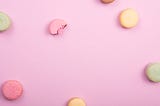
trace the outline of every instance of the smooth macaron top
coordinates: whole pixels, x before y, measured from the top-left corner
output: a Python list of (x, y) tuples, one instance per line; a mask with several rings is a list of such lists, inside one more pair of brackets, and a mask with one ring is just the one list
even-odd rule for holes
[(86, 106), (86, 104), (84, 100), (78, 97), (73, 97), (75, 98), (71, 98), (68, 103), (68, 106)]
[(11, 25), (11, 21), (8, 15), (2, 12), (0, 12), (0, 32), (3, 31), (7, 30), (10, 26)]
[(153, 81), (154, 82), (160, 82), (160, 63), (151, 63), (153, 64), (149, 64), (146, 68), (146, 74), (149, 80)]
[(136, 11), (133, 9), (129, 8), (124, 10), (120, 13), (119, 19), (121, 26), (125, 28), (131, 28), (136, 26), (139, 20), (139, 17), (137, 11)]

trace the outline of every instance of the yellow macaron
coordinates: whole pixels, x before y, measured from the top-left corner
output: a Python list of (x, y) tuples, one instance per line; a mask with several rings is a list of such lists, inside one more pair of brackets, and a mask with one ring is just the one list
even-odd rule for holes
[(138, 13), (133, 9), (129, 8), (124, 10), (120, 13), (119, 19), (121, 26), (125, 28), (132, 28), (136, 26), (138, 24), (139, 18)]
[(78, 97), (73, 97), (75, 98), (70, 99), (68, 103), (68, 106), (86, 106), (86, 104), (84, 100)]

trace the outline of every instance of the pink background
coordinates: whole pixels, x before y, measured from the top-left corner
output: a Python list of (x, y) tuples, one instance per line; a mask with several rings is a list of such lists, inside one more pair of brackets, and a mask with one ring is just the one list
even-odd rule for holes
[[(13, 24), (9, 30), (0, 34), (0, 84), (9, 79), (15, 79), (20, 81), (24, 86), (25, 91), (23, 97), (18, 100), (10, 102), (4, 99), (0, 92), (0, 106), (65, 106), (67, 101), (72, 97), (76, 96), (84, 98), (86, 101), (88, 106), (160, 106), (160, 84), (155, 84), (148, 81), (144, 75), (144, 69), (147, 63), (159, 61), (160, 57), (160, 1), (156, 0), (152, 1), (148, 0), (118, 0), (112, 4), (108, 5), (103, 4), (97, 0), (0, 0), (0, 10), (6, 13), (11, 17)], [(129, 30), (124, 29), (119, 26), (117, 18), (121, 10), (122, 10), (127, 8), (133, 8), (137, 10), (140, 17), (140, 21), (137, 27)], [(49, 34), (47, 29), (49, 22), (56, 18), (60, 18), (65, 20), (68, 22), (68, 26), (62, 36), (55, 37)]]

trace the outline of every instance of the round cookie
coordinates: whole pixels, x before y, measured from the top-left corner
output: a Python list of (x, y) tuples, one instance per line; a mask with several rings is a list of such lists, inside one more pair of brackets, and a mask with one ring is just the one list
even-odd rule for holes
[(68, 103), (68, 106), (86, 106), (86, 104), (83, 99), (77, 97), (73, 97), (75, 98), (70, 99)]
[(120, 15), (119, 18), (120, 23), (122, 27), (127, 28), (131, 28), (136, 26), (139, 20), (138, 13), (134, 10), (130, 8), (123, 10)]
[(20, 82), (19, 82), (15, 80), (9, 80), (5, 82), (4, 83), (2, 86), (2, 93), (5, 98), (9, 100), (14, 100), (19, 98), (23, 93), (23, 88)]
[(63, 31), (67, 25), (67, 24), (64, 20), (60, 19), (56, 19), (54, 20), (50, 23), (49, 30), (51, 34), (55, 35), (62, 34)]
[(149, 80), (153, 81), (154, 82), (160, 82), (160, 63), (151, 63), (153, 64), (149, 64), (146, 69), (146, 74)]
[(116, 0), (101, 0), (101, 2), (106, 4), (114, 2)]
[(2, 12), (0, 12), (0, 32), (3, 31), (7, 30), (9, 28), (11, 24), (11, 22), (9, 16)]

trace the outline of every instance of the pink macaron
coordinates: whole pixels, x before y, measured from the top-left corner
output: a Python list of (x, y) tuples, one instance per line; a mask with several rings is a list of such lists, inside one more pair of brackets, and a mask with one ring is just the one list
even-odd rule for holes
[(14, 100), (19, 98), (23, 93), (23, 88), (22, 84), (18, 81), (14, 80), (9, 80), (5, 82), (4, 82), (2, 86), (2, 93), (5, 98), (9, 100)]
[(64, 20), (60, 19), (55, 19), (50, 23), (49, 27), (49, 31), (52, 35), (56, 35), (64, 33), (63, 32), (63, 31), (67, 25), (67, 24)]

